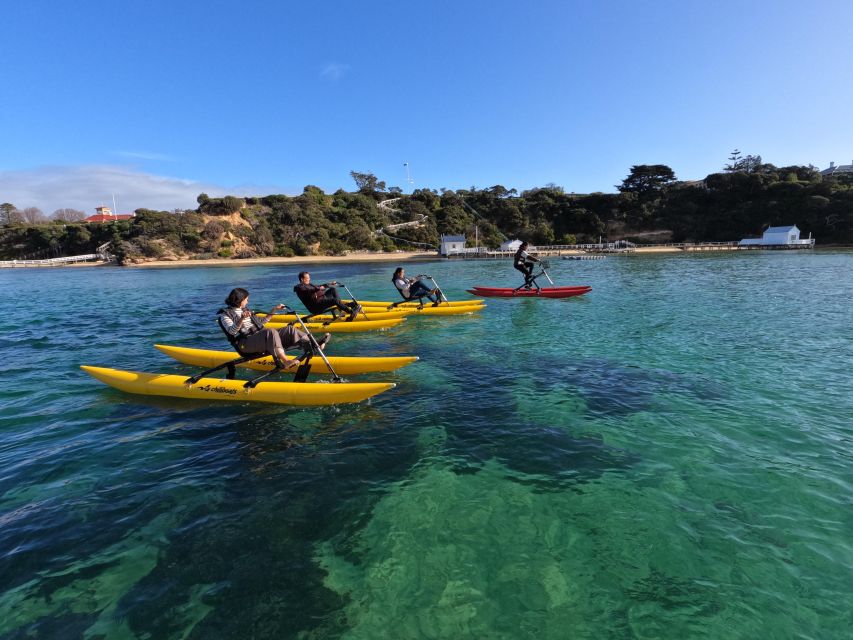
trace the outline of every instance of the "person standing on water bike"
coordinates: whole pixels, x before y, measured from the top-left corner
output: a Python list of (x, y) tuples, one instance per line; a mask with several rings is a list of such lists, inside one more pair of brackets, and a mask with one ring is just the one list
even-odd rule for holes
[(360, 311), (360, 307), (356, 302), (344, 303), (341, 299), (335, 286), (339, 283), (335, 281), (317, 286), (310, 283), (311, 277), (308, 271), (298, 273), (299, 283), (294, 287), (294, 291), (302, 302), (312, 315), (319, 314), (331, 309), (334, 313), (337, 309), (349, 314), (348, 321), (353, 321)]
[[(227, 307), (219, 311), (218, 321), (233, 347), (241, 354), (258, 353), (269, 353), (285, 367), (295, 365), (298, 360), (288, 358), (285, 353), (286, 349), (298, 346), (306, 353), (312, 353), (311, 340), (307, 334), (290, 325), (277, 330), (264, 327), (274, 312), (283, 309), (285, 305), (279, 304), (272, 308), (267, 316), (260, 318), (248, 308), (249, 292), (242, 288), (234, 288), (225, 300)], [(318, 344), (322, 350), (331, 337), (327, 332)]]
[(426, 296), (433, 304), (433, 306), (437, 306), (440, 301), (438, 297), (442, 294), (439, 289), (429, 287), (420, 277), (414, 278), (406, 278), (404, 268), (398, 267), (394, 272), (392, 278), (392, 282), (405, 299), (418, 299)]
[(539, 259), (527, 253), (528, 244), (525, 240), (521, 244), (515, 254), (513, 264), (514, 268), (524, 274), (525, 281), (523, 286), (527, 289), (531, 289), (532, 274), (535, 262), (539, 262)]

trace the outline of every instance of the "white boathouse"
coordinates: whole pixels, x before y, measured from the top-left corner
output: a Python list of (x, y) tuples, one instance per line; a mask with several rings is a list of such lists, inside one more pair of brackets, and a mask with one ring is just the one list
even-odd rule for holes
[(440, 255), (445, 256), (454, 253), (465, 253), (465, 235), (459, 235), (455, 236), (449, 235), (442, 235), (440, 238), (440, 244), (439, 251)]
[(809, 246), (813, 246), (815, 241), (810, 234), (808, 239), (800, 239), (800, 231), (795, 224), (788, 226), (770, 227), (765, 230), (761, 238), (749, 238), (743, 239), (739, 242), (739, 246), (748, 246), (752, 245), (765, 246), (787, 246), (792, 247)]

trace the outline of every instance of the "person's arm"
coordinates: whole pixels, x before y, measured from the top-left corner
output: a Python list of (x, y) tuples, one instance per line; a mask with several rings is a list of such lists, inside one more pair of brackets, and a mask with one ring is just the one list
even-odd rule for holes
[(276, 312), (284, 308), (284, 304), (278, 304), (270, 309), (270, 311), (264, 317), (260, 317), (255, 314), (253, 314), (255, 318), (261, 325), (265, 325), (271, 318)]

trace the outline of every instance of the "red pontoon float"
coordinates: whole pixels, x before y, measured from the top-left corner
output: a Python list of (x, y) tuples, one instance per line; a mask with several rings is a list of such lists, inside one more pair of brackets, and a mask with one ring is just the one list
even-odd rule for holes
[(475, 287), (467, 291), (473, 295), (485, 297), (504, 297), (508, 298), (519, 297), (566, 298), (585, 294), (593, 289), (589, 286), (575, 286), (573, 287), (567, 287), (520, 289), (489, 287)]
[(515, 288), (509, 288), (476, 286), (468, 290), (468, 292), (480, 297), (502, 297), (509, 298), (520, 297), (565, 298), (586, 294), (593, 289), (589, 286), (573, 286), (540, 288), (536, 283), (536, 279), (544, 275), (553, 286), (554, 284), (546, 270), (551, 265), (545, 260), (539, 262), (541, 271), (529, 279), (530, 286), (522, 286)]

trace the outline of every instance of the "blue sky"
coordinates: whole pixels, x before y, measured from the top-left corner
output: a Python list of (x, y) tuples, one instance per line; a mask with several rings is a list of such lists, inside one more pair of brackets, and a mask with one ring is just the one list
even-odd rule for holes
[[(554, 182), (573, 192), (612, 191), (633, 164), (663, 163), (672, 167), (679, 179), (698, 179), (721, 168), (734, 147), (778, 165), (853, 163), (853, 47), (850, 43), (853, 2), (660, 1), (420, 2), (149, 1), (144, 3), (1, 0), (4, 29), (0, 73), (0, 199), (23, 207), (91, 209), (116, 197), (121, 212), (141, 207), (168, 209), (194, 206), (196, 195), (299, 193), (306, 184), (353, 190), (349, 170), (373, 172), (390, 186), (442, 188), (486, 187), (499, 184), (521, 190)], [(409, 162), (414, 185), (407, 185), (404, 162)]]

